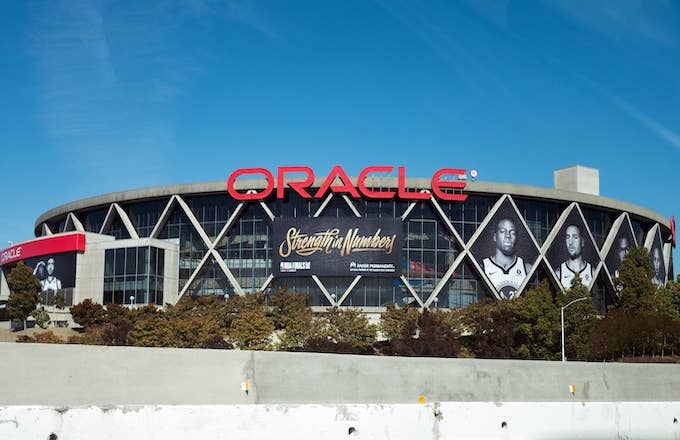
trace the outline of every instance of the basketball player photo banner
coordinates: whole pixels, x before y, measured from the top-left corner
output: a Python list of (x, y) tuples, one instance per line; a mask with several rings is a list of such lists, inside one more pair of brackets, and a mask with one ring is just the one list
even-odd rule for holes
[(578, 209), (574, 207), (570, 212), (554, 238), (547, 252), (548, 261), (552, 266), (559, 282), (564, 289), (571, 289), (574, 278), (578, 275), (583, 285), (588, 289), (592, 286), (596, 269), (599, 263), (598, 251), (592, 238)]
[[(33, 257), (23, 260), (24, 264), (31, 268), (40, 282), (42, 292), (56, 292), (63, 289), (75, 287), (76, 269), (76, 252), (67, 252), (50, 255), (46, 255)], [(14, 264), (10, 266), (3, 267), (6, 277)]]
[(483, 272), (501, 299), (512, 299), (526, 278), (538, 258), (539, 252), (529, 232), (524, 226), (517, 212), (507, 197), (499, 207), (472, 246), (471, 251), (473, 256), (480, 266)]
[(619, 227), (613, 243), (605, 259), (605, 263), (610, 274), (613, 280), (619, 277), (620, 268), (624, 258), (636, 245), (634, 234), (629, 221), (627, 217), (626, 217)]
[(663, 247), (659, 231), (657, 228), (650, 251), (650, 255), (652, 262), (653, 274), (652, 281), (658, 289), (666, 285), (667, 274), (663, 256)]

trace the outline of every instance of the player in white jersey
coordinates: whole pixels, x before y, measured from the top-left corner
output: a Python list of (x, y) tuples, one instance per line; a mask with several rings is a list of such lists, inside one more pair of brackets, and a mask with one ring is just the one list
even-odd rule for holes
[(503, 218), (498, 223), (493, 236), (493, 240), (495, 244), (495, 254), (483, 260), (483, 268), (485, 273), (503, 299), (511, 299), (515, 294), (524, 280), (531, 267), (526, 265), (522, 258), (515, 255), (515, 248), (517, 233), (515, 224), (510, 218)]
[(590, 263), (586, 262), (584, 267), (580, 271), (576, 272), (571, 269), (567, 264), (567, 262), (562, 262), (558, 271), (558, 276), (562, 285), (567, 289), (571, 287), (574, 278), (577, 273), (581, 281), (584, 286), (589, 287), (592, 281), (592, 268)]
[(576, 225), (568, 225), (565, 231), (565, 243), (568, 254), (568, 259), (561, 264), (555, 271), (562, 285), (566, 289), (571, 288), (574, 277), (578, 274), (582, 284), (586, 287), (590, 287), (593, 281), (592, 265), (584, 259), (582, 254), (585, 243), (581, 233), (581, 229)]
[(523, 260), (521, 257), (515, 257), (515, 263), (506, 269), (494, 263), (491, 258), (483, 259), (484, 271), (503, 299), (511, 299), (517, 291), (527, 275), (527, 269)]
[[(56, 292), (62, 289), (61, 282), (54, 274), (55, 265), (54, 262), (54, 258), (50, 257), (47, 261), (46, 267), (47, 277), (40, 281), (43, 292), (50, 291)], [(34, 270), (34, 274), (38, 271), (40, 266), (45, 266), (45, 262), (41, 261), (36, 265), (36, 268)]]

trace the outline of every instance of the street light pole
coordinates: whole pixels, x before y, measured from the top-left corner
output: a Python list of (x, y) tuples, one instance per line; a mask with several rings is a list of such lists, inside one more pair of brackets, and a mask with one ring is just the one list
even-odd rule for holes
[(585, 300), (589, 299), (589, 297), (582, 297), (571, 301), (561, 308), (561, 344), (562, 362), (566, 362), (565, 345), (565, 338), (564, 317), (564, 310), (574, 303)]

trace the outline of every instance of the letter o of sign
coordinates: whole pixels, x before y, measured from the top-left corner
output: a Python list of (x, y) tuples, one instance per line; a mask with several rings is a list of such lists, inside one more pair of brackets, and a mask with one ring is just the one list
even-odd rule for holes
[[(274, 188), (274, 178), (270, 171), (264, 168), (243, 168), (235, 171), (230, 175), (227, 181), (227, 189), (229, 194), (235, 199), (241, 201), (261, 200), (267, 198), (272, 192)], [(267, 182), (266, 188), (259, 192), (245, 193), (238, 192), (234, 187), (234, 184), (237, 178), (243, 175), (250, 175), (253, 174), (260, 174), (264, 176)]]

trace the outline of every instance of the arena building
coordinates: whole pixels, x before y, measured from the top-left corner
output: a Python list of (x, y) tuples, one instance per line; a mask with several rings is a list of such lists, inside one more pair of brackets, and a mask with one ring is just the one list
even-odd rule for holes
[[(577, 166), (555, 171), (554, 189), (475, 181), (476, 172), (445, 168), (428, 178), (408, 178), (403, 167), (368, 167), (356, 178), (349, 178), (340, 167), (334, 167), (325, 178), (316, 178), (309, 167), (282, 167), (275, 173), (260, 168), (236, 170), (226, 181), (170, 186), (124, 191), (75, 201), (44, 212), (35, 222), (36, 239), (14, 245), (0, 252), (0, 300), (8, 298), (7, 274), (21, 260), (31, 267), (42, 283), (44, 304), (53, 305), (55, 293), (61, 291), (67, 306), (89, 298), (101, 304), (175, 304), (182, 296), (217, 295), (226, 298), (261, 291), (269, 294), (282, 289), (309, 294), (315, 307), (337, 306), (360, 307), (368, 312), (381, 312), (386, 305), (451, 308), (463, 307), (487, 298), (502, 300), (518, 297), (545, 278), (556, 292), (568, 288), (577, 274), (591, 293), (595, 306), (602, 311), (617, 300), (616, 276), (623, 257), (632, 247), (643, 246), (651, 251), (655, 272), (654, 281), (659, 287), (673, 277), (672, 249), (675, 239), (675, 222), (645, 208), (599, 196), (599, 171)], [(384, 176), (398, 169), (398, 177)]]

